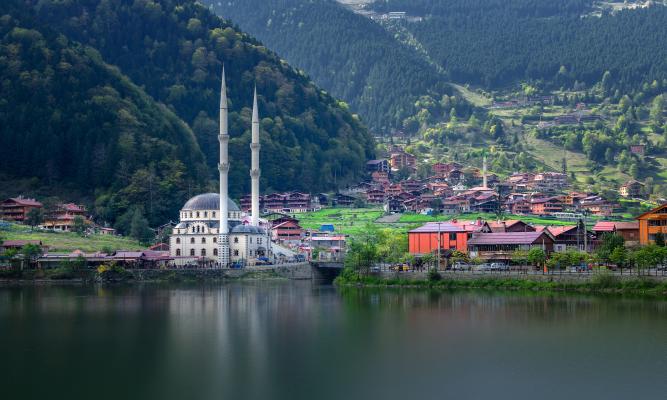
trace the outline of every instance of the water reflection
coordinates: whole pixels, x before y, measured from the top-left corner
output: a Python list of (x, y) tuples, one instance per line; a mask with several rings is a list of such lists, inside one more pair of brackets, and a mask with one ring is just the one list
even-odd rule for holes
[(400, 290), (342, 289), (314, 286), (305, 282), (216, 285), (156, 285), (105, 287), (33, 287), (0, 289), (0, 337), (3, 348), (2, 383), (12, 398), (80, 398), (205, 399), (238, 398), (243, 399), (438, 398), (564, 398), (661, 398), (667, 388), (664, 378), (667, 368), (667, 302), (648, 299), (459, 291), (439, 292)]

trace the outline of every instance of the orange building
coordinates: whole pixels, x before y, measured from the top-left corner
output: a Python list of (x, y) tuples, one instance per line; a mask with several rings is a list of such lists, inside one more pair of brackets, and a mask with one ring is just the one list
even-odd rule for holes
[(667, 237), (667, 204), (664, 204), (652, 210), (640, 215), (636, 218), (639, 222), (639, 241), (641, 245), (646, 245), (651, 243), (654, 241), (656, 233), (661, 232)]
[[(408, 232), (409, 248), (410, 255), (422, 255), (436, 252), (440, 243), (440, 250), (457, 250), (463, 252), (467, 252), (467, 231), (462, 227), (455, 224), (444, 222), (440, 223), (433, 222), (425, 224), (421, 227)], [(440, 234), (440, 239), (437, 238)]]

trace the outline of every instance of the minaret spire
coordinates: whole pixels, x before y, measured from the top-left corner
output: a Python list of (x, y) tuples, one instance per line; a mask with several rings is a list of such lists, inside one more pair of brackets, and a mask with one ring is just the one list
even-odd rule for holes
[(260, 175), (259, 158), (260, 145), (259, 132), (260, 131), (258, 105), (257, 102), (257, 90), (255, 85), (253, 102), (252, 125), (251, 154), (251, 168), (250, 172), (251, 180), (251, 224), (254, 226), (259, 226), (259, 179)]
[(223, 64), (220, 102), (219, 125), (219, 147), (220, 155), (218, 168), (219, 170), (220, 199), (219, 214), (219, 223), (220, 221), (218, 244), (218, 263), (220, 268), (226, 268), (229, 264), (230, 258), (228, 216), (228, 174), (229, 168), (228, 145), (229, 140), (228, 129), (228, 110), (225, 75), (224, 65)]

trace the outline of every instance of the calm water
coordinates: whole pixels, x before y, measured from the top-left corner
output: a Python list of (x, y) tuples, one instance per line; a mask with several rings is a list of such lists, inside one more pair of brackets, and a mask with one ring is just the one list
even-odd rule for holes
[(667, 395), (667, 302), (601, 297), (530, 295), (463, 291), (444, 293), (405, 291), (345, 290), (294, 282), (198, 286), (60, 287), (0, 288), (0, 388), (3, 399), (502, 399), (665, 399)]

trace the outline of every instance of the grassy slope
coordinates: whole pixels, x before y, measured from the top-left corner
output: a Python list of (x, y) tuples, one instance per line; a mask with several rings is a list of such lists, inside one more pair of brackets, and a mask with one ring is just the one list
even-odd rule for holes
[(356, 234), (363, 230), (366, 224), (371, 223), (383, 215), (383, 210), (376, 208), (353, 209), (341, 208), (336, 208), (332, 209), (324, 209), (316, 212), (300, 213), (294, 215), (299, 219), (301, 226), (306, 229), (319, 229), (322, 224), (334, 224), (336, 232), (352, 235)]
[(0, 237), (3, 240), (39, 240), (49, 247), (49, 252), (70, 252), (78, 249), (85, 252), (91, 252), (100, 251), (106, 248), (114, 250), (129, 250), (146, 249), (138, 242), (129, 238), (104, 235), (92, 235), (85, 238), (73, 233), (62, 233), (37, 230), (31, 233), (29, 228), (18, 225), (13, 225), (10, 230), (4, 230), (0, 231)]

